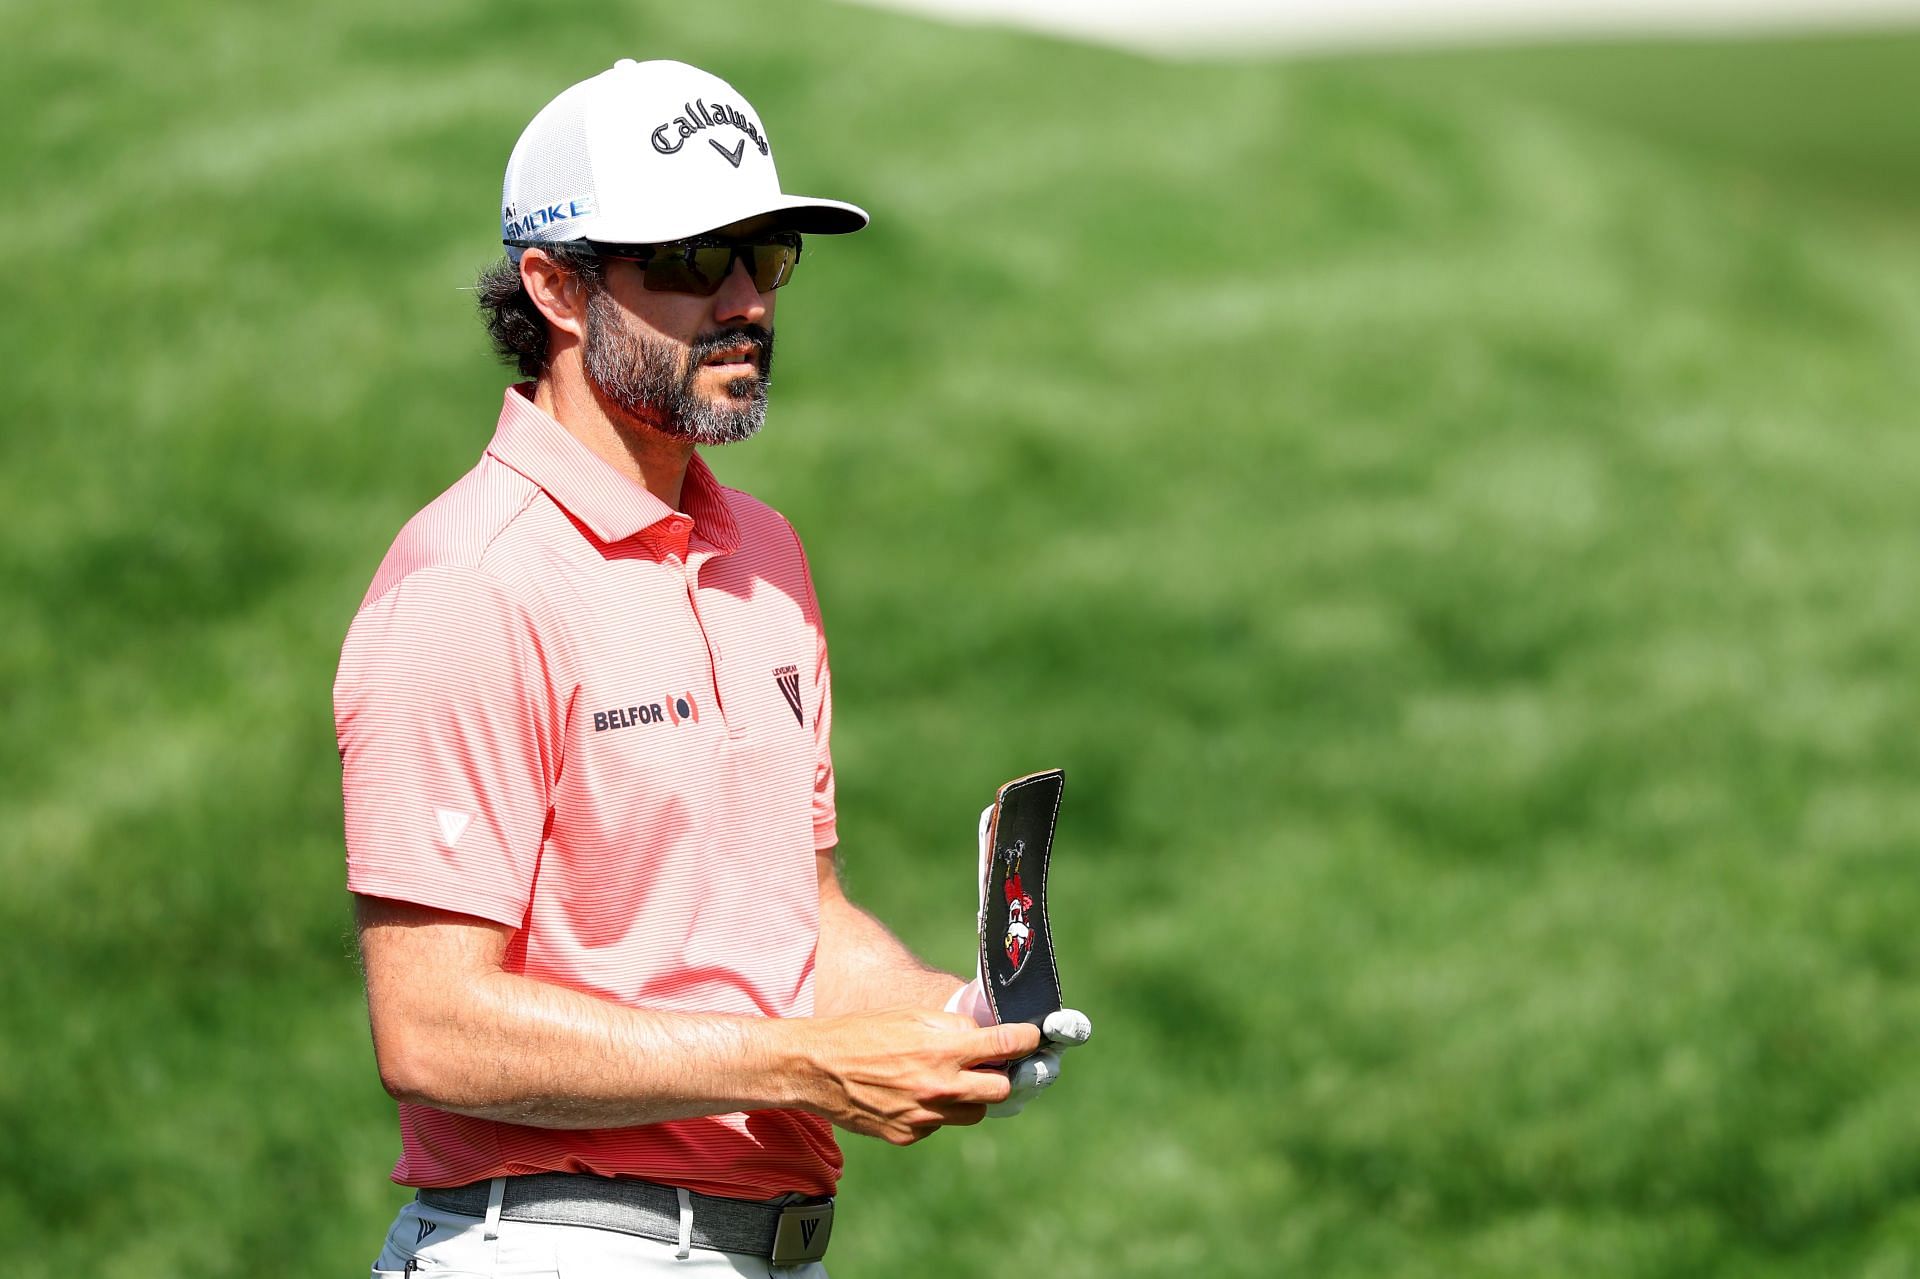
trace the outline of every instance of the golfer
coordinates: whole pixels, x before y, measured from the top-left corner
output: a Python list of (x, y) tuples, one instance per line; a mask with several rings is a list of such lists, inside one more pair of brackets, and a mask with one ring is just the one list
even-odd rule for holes
[(796, 278), (808, 237), (856, 232), (869, 220), (855, 205), (782, 193), (766, 124), (726, 82), (680, 62), (624, 62), (561, 93), (528, 124), (507, 165), (501, 213), (506, 258), (480, 279), (480, 306), (496, 345), (529, 381), (507, 390), (491, 442), (475, 467), (405, 526), (377, 572), (345, 642), (335, 692), (347, 849), (374, 1045), (382, 1082), (399, 1103), (398, 1183), (419, 1188), (390, 1230), (373, 1273), (822, 1275), (841, 1160), (834, 1126), (901, 1145), (1019, 1104), (1054, 1075), (1049, 1055), (1013, 1089), (1001, 1064), (1041, 1047), (1031, 1025), (993, 1025), (977, 984), (929, 968), (842, 893), (836, 863), (831, 681), (820, 611), (801, 542), (778, 512), (716, 481), (697, 449), (747, 439), (762, 426), (773, 359), (775, 292)]

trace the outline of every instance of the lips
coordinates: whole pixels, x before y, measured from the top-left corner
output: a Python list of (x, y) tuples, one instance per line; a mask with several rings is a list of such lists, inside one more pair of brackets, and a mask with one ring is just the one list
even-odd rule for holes
[(744, 343), (716, 351), (705, 356), (701, 361), (702, 366), (713, 366), (739, 363), (751, 365), (758, 365), (758, 351), (751, 343)]
[(772, 332), (754, 323), (713, 330), (700, 335), (690, 344), (693, 370), (718, 369), (730, 380), (753, 377), (763, 382), (770, 376), (772, 349)]

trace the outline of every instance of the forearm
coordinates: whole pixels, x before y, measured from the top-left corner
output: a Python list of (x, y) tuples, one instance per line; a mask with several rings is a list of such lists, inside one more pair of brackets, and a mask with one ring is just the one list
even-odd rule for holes
[(807, 1024), (764, 1019), (637, 1010), (513, 974), (500, 972), (471, 977), (458, 987), (373, 998), (375, 1043), (383, 1080), (395, 1097), (463, 1114), (550, 1128), (618, 1127), (749, 1109), (801, 1105), (805, 1094)]
[(815, 1008), (819, 1015), (836, 1015), (896, 1007), (940, 1008), (962, 983), (961, 979), (923, 962), (875, 918), (837, 892), (823, 893), (815, 974)]
[(817, 1022), (644, 1011), (509, 972), (501, 963), (514, 931), (505, 925), (363, 895), (355, 902), (373, 1039), (383, 1083), (395, 1098), (480, 1117), (554, 1128), (625, 1126), (739, 1110), (789, 1106), (812, 1107), (821, 1097), (820, 1049), (832, 1028)]
[(549, 1128), (623, 1127), (742, 1110), (791, 1107), (817, 1114), (844, 1128), (904, 1145), (945, 1124), (977, 1122), (987, 1105), (1007, 1100), (1011, 1086), (1004, 1075), (974, 1067), (1032, 1051), (1039, 1033), (1027, 1025), (978, 1028), (949, 1013), (901, 1009), (856, 1016), (785, 1019), (683, 1014), (634, 1009), (506, 971), (501, 963), (515, 932), (505, 924), (362, 895), (355, 904), (373, 1039), (384, 1085), (395, 1098), (469, 1115)]

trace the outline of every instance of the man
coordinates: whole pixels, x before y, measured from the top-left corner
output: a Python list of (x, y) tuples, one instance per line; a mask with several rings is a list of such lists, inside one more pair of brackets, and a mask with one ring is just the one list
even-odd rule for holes
[[(347, 637), (335, 692), (348, 854), (376, 1055), (383, 1083), (400, 1104), (399, 1183), (422, 1188), (396, 1220), (374, 1272), (630, 1275), (693, 1264), (740, 1274), (819, 1274), (841, 1160), (831, 1126), (901, 1144), (1019, 1103), (1054, 1077), (1058, 1058), (1042, 1052), (1011, 1082), (999, 1064), (1035, 1053), (1043, 1037), (1029, 1025), (993, 1025), (978, 985), (928, 968), (842, 893), (837, 872), (829, 665), (818, 606), (800, 542), (777, 512), (716, 482), (695, 447), (747, 439), (761, 426), (772, 357), (774, 291), (793, 277), (804, 234), (852, 233), (868, 221), (855, 205), (782, 194), (760, 117), (726, 82), (681, 63), (625, 61), (559, 95), (526, 128), (507, 166), (501, 224), (510, 259), (482, 276), (482, 306), (497, 346), (533, 381), (509, 390), (493, 440), (477, 467), (408, 523), (381, 566)], [(1081, 1042), (1090, 1028), (1077, 1013), (1047, 1026), (1055, 1042)]]

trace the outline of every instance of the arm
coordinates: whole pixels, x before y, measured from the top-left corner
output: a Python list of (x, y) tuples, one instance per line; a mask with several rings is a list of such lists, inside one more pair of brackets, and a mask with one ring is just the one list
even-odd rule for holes
[(503, 971), (500, 964), (513, 931), (502, 924), (361, 895), (356, 902), (373, 1038), (383, 1084), (398, 1099), (474, 1116), (553, 1128), (625, 1126), (748, 1109), (785, 1106), (810, 1111), (851, 1130), (906, 1145), (945, 1124), (978, 1122), (986, 1105), (1007, 1097), (1005, 1076), (968, 1067), (1033, 1049), (1039, 1038), (1030, 1026), (977, 1029), (949, 1013), (905, 1010), (866, 1016), (785, 1020), (678, 1014), (633, 1009)]
[[(1005, 1078), (969, 1067), (1031, 1047), (1038, 1037), (1011, 1027), (983, 1034), (955, 1015), (903, 1009), (857, 1017), (782, 1020), (641, 1010), (506, 971), (505, 958), (530, 898), (563, 737), (563, 700), (530, 615), (500, 583), (474, 570), (440, 566), (416, 571), (363, 608), (347, 638), (334, 694), (345, 798), (349, 888), (354, 889), (374, 1045), (383, 1082), (395, 1098), (471, 1116), (552, 1128), (627, 1126), (769, 1106), (807, 1110), (851, 1130), (905, 1145), (948, 1123), (972, 1123), (1009, 1090)], [(436, 806), (449, 804), (476, 815), (458, 836), (434, 829)], [(464, 638), (449, 661), (443, 654), (448, 633)]]
[(820, 902), (819, 938), (815, 969), (815, 1006), (817, 1014), (828, 1015), (904, 1007), (942, 1008), (962, 985), (962, 979), (925, 964), (873, 916), (845, 897), (835, 848), (817, 849)]
[(372, 1032), (383, 1084), (394, 1097), (480, 1117), (553, 1128), (631, 1125), (741, 1109), (799, 1104), (803, 1047), (788, 1025), (740, 1018), (688, 1016), (626, 1009), (583, 993), (502, 971), (501, 962), (514, 930), (491, 921), (360, 895), (356, 907)]

